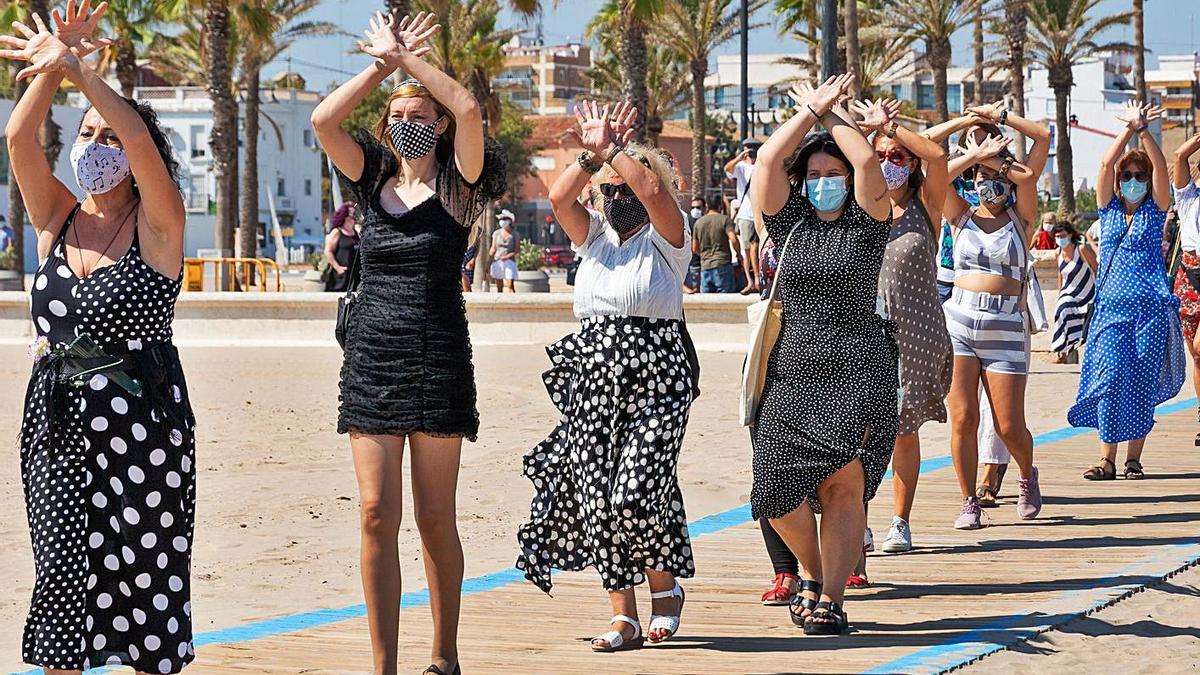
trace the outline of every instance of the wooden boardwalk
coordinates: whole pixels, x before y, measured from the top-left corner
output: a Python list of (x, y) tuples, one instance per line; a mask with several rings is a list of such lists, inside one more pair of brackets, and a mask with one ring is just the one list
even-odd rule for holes
[[(847, 609), (856, 633), (836, 638), (807, 638), (789, 622), (785, 608), (766, 608), (757, 601), (771, 573), (756, 525), (744, 522), (693, 539), (700, 576), (687, 582), (688, 600), (680, 636), (665, 645), (614, 655), (591, 654), (585, 640), (604, 627), (609, 605), (593, 574), (558, 575), (553, 600), (523, 581), (476, 593), (464, 599), (461, 642), (463, 669), (470, 673), (667, 673), (936, 672), (972, 661), (980, 655), (1097, 608), (1200, 559), (1200, 454), (1191, 441), (1196, 428), (1192, 408), (1177, 404), (1178, 412), (1161, 416), (1147, 451), (1147, 481), (1087, 483), (1078, 476), (1097, 455), (1096, 436), (1091, 433), (1045, 443), (1036, 450), (1046, 504), (1039, 520), (1025, 523), (1015, 516), (1015, 468), (1010, 474), (1001, 508), (990, 510), (991, 527), (971, 533), (951, 529), (959, 502), (951, 468), (944, 468), (922, 475), (913, 520), (918, 550), (904, 555), (873, 554), (868, 565), (874, 588), (849, 592)], [(370, 654), (365, 619), (352, 618), (320, 626), (229, 644), (201, 645), (193, 671), (207, 675), (242, 673), (370, 673)], [(419, 672), (428, 662), (429, 608), (420, 606), (403, 611), (401, 672)], [(880, 491), (870, 520), (880, 541), (890, 518), (890, 480)]]

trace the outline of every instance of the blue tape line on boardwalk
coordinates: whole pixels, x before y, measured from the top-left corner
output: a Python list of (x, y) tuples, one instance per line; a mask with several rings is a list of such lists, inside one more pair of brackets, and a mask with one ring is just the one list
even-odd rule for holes
[[(317, 627), (366, 616), (365, 603), (340, 608), (316, 610), (198, 634), (194, 640), (195, 647), (246, 642)], [(1002, 630), (1023, 618), (1024, 614), (1012, 616), (997, 622), (999, 628), (992, 626), (948, 639), (945, 643), (933, 646), (867, 672), (893, 672), (910, 670), (923, 660), (959, 658), (959, 663), (996, 649), (997, 643), (981, 642), (963, 643), (963, 639), (975, 639), (977, 632)], [(692, 538), (708, 535), (751, 522), (751, 506), (747, 504), (700, 518), (688, 526)], [(463, 581), (463, 596), (486, 592), (524, 580), (524, 574), (514, 567)], [(1034, 436), (1034, 445), (1038, 446), (1062, 441), (1092, 432), (1084, 428), (1065, 428)], [(953, 465), (950, 455), (921, 459), (920, 474), (941, 470)], [(427, 589), (402, 594), (401, 603), (405, 608), (429, 604), (429, 593)], [(1183, 411), (1197, 405), (1197, 399), (1192, 398), (1158, 406), (1156, 413), (1163, 415)], [(17, 675), (40, 675), (41, 669), (34, 669)], [(92, 673), (114, 672), (108, 668), (88, 670)], [(915, 664), (906, 667), (892, 668), (897, 663)], [(890, 469), (884, 478), (891, 475)]]

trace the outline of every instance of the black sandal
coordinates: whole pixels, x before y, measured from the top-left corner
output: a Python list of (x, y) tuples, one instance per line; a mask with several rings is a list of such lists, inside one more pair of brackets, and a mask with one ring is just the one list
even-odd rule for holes
[(976, 503), (982, 508), (994, 508), (998, 506), (997, 499), (997, 495), (994, 489), (989, 486), (984, 486), (977, 489), (976, 496)]
[(1140, 480), (1145, 477), (1144, 468), (1138, 459), (1129, 459), (1125, 461), (1124, 470), (1124, 478), (1128, 480)]
[[(849, 626), (847, 615), (839, 602), (822, 602), (818, 603), (812, 614), (804, 621), (803, 630), (806, 635), (840, 635), (846, 632)], [(825, 620), (819, 621), (814, 619), (818, 617), (832, 617), (832, 621)]]
[[(812, 613), (819, 605), (819, 599), (822, 589), (822, 583), (814, 580), (802, 579), (800, 589), (791, 601), (789, 608), (789, 615), (794, 625), (803, 627), (808, 617), (800, 615), (805, 609)], [(803, 592), (811, 592), (817, 595), (816, 599), (803, 597)]]
[(431, 664), (428, 668), (422, 671), (422, 675), (461, 675), (461, 671), (460, 666), (456, 663), (455, 668), (449, 674), (435, 664)]
[[(1116, 474), (1115, 463), (1106, 457), (1101, 459), (1102, 463), (1089, 468), (1083, 475), (1086, 480), (1097, 481), (1115, 480)], [(1111, 471), (1105, 469), (1104, 463), (1106, 463), (1111, 467)]]

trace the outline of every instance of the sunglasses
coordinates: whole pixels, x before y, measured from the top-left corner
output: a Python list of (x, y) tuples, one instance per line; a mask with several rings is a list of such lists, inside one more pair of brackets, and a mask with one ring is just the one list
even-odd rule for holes
[(881, 162), (886, 160), (894, 164), (900, 165), (910, 160), (910, 155), (898, 150), (892, 150), (890, 151), (876, 151), (877, 158)]
[(1148, 182), (1149, 176), (1147, 172), (1143, 171), (1121, 171), (1119, 175), (1119, 179), (1122, 183), (1132, 179), (1142, 183)]
[(635, 193), (628, 183), (615, 184), (609, 183), (603, 183), (598, 187), (604, 197), (612, 198), (618, 195), (625, 197), (634, 197)]

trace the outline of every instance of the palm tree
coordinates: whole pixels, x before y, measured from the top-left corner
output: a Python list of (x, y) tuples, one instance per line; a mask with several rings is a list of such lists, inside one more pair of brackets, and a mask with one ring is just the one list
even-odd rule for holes
[(101, 72), (106, 72), (109, 67), (113, 67), (123, 95), (132, 98), (134, 89), (137, 85), (139, 71), (137, 63), (139, 52), (147, 48), (157, 33), (155, 29), (159, 24), (178, 19), (189, 3), (184, 0), (109, 0), (109, 8), (105, 18), (113, 44), (101, 53)]
[(808, 71), (810, 81), (815, 82), (819, 79), (819, 66), (816, 53), (819, 49), (818, 30), (820, 23), (820, 16), (818, 10), (818, 0), (775, 0), (775, 12), (779, 19), (779, 35), (789, 35), (806, 45), (807, 57), (788, 57), (797, 59), (796, 63), (803, 62)]
[[(735, 4), (733, 0), (666, 0), (662, 13), (655, 23), (656, 35), (661, 37), (666, 47), (680, 59), (686, 62), (691, 81), (692, 133), (692, 170), (691, 185), (701, 198), (708, 179), (707, 144), (705, 122), (707, 115), (704, 83), (709, 71), (709, 59), (713, 51), (734, 37), (740, 29), (740, 3)], [(752, 14), (765, 6), (767, 0), (752, 0), (747, 8)]]
[(984, 5), (982, 1), (975, 10), (973, 17), (973, 54), (974, 58), (973, 76), (975, 81), (973, 101), (977, 106), (985, 103), (983, 93), (985, 56), (984, 41)]
[(1132, 20), (1134, 37), (1135, 77), (1135, 88), (1138, 93), (1139, 100), (1145, 102), (1149, 100), (1145, 75), (1145, 46), (1144, 23), (1144, 0), (1132, 0)]
[(240, 40), (240, 87), (245, 93), (245, 101), (243, 142), (245, 158), (241, 176), (239, 231), (240, 237), (238, 244), (240, 257), (258, 257), (257, 243), (259, 199), (258, 149), (261, 109), (260, 91), (262, 69), (301, 38), (318, 35), (328, 35), (338, 32), (337, 26), (328, 22), (298, 21), (302, 17), (320, 4), (320, 0), (256, 0), (239, 4), (238, 21)]
[[(1026, 0), (1007, 0), (1003, 3), (1004, 11), (1004, 30), (1002, 36), (1006, 42), (1008, 55), (1007, 64), (1009, 74), (1011, 105), (1013, 112), (1025, 118), (1025, 46), (1027, 27)], [(1017, 135), (1014, 143), (1017, 157), (1022, 162), (1025, 158), (1025, 144), (1023, 136)]]
[(952, 54), (951, 38), (976, 11), (982, 0), (908, 0), (888, 6), (892, 26), (912, 40), (922, 40), (926, 43), (928, 64), (933, 73), (935, 105), (939, 119), (943, 121), (949, 120), (947, 73)]
[[(649, 92), (648, 88), (649, 58), (646, 36), (647, 26), (662, 9), (663, 0), (615, 0), (619, 20), (618, 27), (619, 48), (618, 52), (623, 82), (623, 99), (632, 103), (639, 111), (634, 130), (634, 139), (640, 142), (646, 140), (649, 133), (647, 129), (648, 124)], [(614, 0), (610, 0), (601, 11), (614, 4)]]
[(849, 70), (856, 78), (851, 89), (851, 93), (855, 100), (862, 99), (862, 66), (859, 27), (859, 19), (858, 0), (844, 0), (844, 17), (845, 47), (847, 66)]
[(212, 104), (213, 125), (210, 134), (210, 143), (212, 150), (212, 165), (216, 186), (215, 243), (218, 249), (233, 251), (238, 202), (237, 195), (238, 147), (237, 143), (238, 107), (233, 88), (233, 23), (228, 0), (206, 0), (205, 11), (204, 52), (207, 90)]
[(1114, 42), (1102, 44), (1097, 42), (1098, 37), (1108, 29), (1129, 21), (1132, 11), (1097, 17), (1096, 7), (1105, 0), (1029, 0), (1027, 8), (1029, 27), (1027, 48), (1029, 56), (1047, 69), (1049, 84), (1055, 94), (1056, 104), (1057, 150), (1056, 155), (1061, 197), (1059, 210), (1073, 215), (1075, 209), (1075, 199), (1069, 119), (1069, 100), (1074, 83), (1072, 69), (1075, 64), (1100, 52), (1130, 53), (1136, 48), (1128, 43)]

